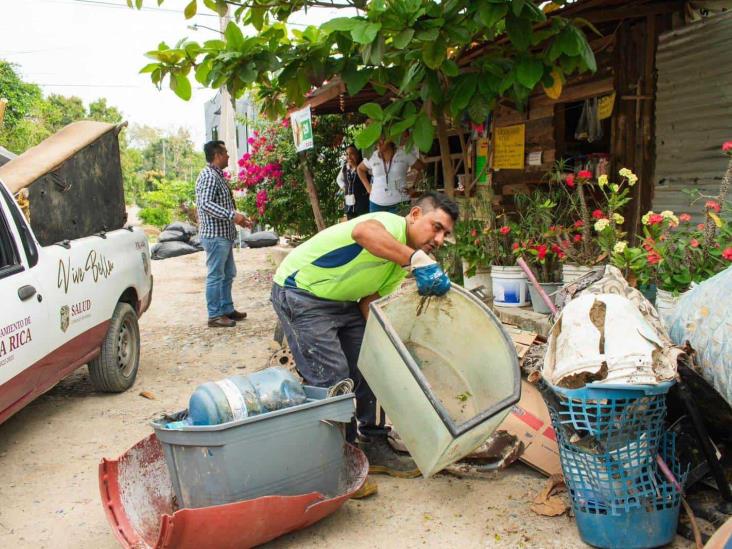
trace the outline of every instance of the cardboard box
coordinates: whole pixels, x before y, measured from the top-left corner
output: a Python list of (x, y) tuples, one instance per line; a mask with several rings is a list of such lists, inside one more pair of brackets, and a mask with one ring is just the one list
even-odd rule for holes
[(516, 436), (523, 442), (525, 449), (519, 459), (528, 465), (547, 475), (561, 473), (558, 446), (547, 407), (538, 390), (526, 380), (522, 380), (522, 391), (520, 400), (512, 409), (510, 413), (498, 428)]

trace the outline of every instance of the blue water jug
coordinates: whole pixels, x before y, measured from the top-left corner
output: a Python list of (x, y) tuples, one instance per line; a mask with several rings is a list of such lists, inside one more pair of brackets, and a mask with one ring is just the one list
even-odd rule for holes
[(291, 373), (284, 369), (275, 367), (266, 369), (247, 376), (232, 376), (218, 381), (205, 383), (197, 387), (189, 401), (189, 418), (193, 425), (215, 425), (285, 408), (307, 402), (303, 387)]

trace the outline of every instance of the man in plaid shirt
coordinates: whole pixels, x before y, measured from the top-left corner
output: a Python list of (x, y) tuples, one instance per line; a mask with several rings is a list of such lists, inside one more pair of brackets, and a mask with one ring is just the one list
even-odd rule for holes
[(232, 285), (236, 272), (233, 250), (233, 246), (236, 235), (235, 224), (244, 227), (251, 226), (250, 221), (242, 214), (236, 211), (232, 193), (224, 177), (223, 169), (228, 165), (229, 156), (223, 141), (209, 141), (204, 146), (204, 152), (208, 165), (201, 172), (196, 183), (196, 201), (199, 219), (199, 233), (202, 245), (207, 255), (207, 265), (206, 296), (209, 327), (234, 327), (237, 321), (246, 319), (246, 313), (237, 311), (234, 307), (232, 295)]

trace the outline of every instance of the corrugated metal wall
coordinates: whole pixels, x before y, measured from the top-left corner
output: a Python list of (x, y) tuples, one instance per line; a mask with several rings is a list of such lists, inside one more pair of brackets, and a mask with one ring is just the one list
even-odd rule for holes
[(721, 143), (732, 139), (732, 53), (729, 48), (732, 43), (732, 13), (714, 16), (703, 21), (660, 35), (657, 52), (656, 139), (655, 189), (653, 201), (653, 211), (671, 210), (678, 212), (689, 212), (700, 218), (703, 211), (704, 200), (699, 200), (692, 204), (689, 197), (683, 190), (695, 188), (707, 195), (716, 195), (728, 161), (721, 152)]

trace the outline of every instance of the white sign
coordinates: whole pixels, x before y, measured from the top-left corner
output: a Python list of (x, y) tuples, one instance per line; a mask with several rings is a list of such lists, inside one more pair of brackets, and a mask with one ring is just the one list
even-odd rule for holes
[(541, 166), (542, 162), (542, 151), (535, 151), (528, 154), (528, 165), (531, 166)]
[(314, 144), (313, 139), (312, 121), (310, 108), (309, 106), (302, 109), (291, 114), (291, 126), (292, 126), (294, 142), (297, 152), (304, 151), (313, 148)]

